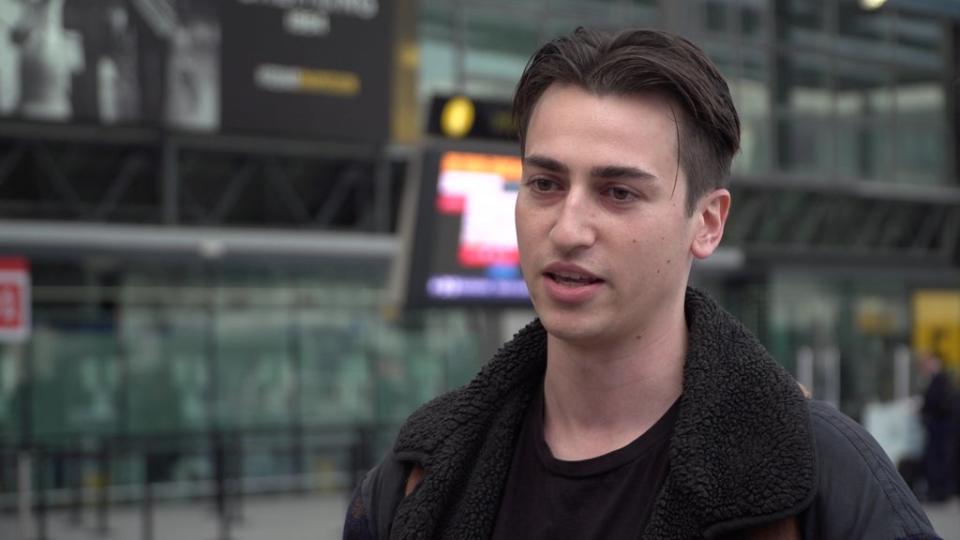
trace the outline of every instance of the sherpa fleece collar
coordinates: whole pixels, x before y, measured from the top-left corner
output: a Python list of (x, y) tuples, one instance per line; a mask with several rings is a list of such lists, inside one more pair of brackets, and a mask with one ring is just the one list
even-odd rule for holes
[[(702, 293), (688, 288), (685, 305), (689, 340), (680, 407), (670, 445), (670, 468), (647, 525), (644, 538), (710, 538), (716, 535), (797, 514), (810, 503), (815, 493), (816, 463), (806, 402), (794, 381), (738, 322)], [(398, 505), (391, 529), (391, 539), (426, 538), (486, 539), (491, 536), (517, 435), (534, 390), (542, 380), (546, 362), (546, 332), (536, 320), (507, 342), (469, 385), (434, 400), (414, 413), (400, 431), (394, 450), (399, 459), (419, 462), (427, 472), (418, 488)]]

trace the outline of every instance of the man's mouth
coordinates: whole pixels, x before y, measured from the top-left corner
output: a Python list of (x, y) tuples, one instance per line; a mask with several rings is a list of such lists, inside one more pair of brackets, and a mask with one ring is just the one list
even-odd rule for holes
[(546, 272), (545, 275), (559, 284), (570, 287), (575, 287), (594, 284), (602, 282), (602, 280), (593, 276), (568, 272)]

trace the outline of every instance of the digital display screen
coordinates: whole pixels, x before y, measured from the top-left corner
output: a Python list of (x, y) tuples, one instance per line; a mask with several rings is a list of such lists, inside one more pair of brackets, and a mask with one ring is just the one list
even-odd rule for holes
[(455, 151), (428, 153), (425, 158), (408, 291), (408, 305), (421, 306), (487, 304), (500, 305), (529, 305), (528, 293), (520, 271), (514, 217), (514, 209), (522, 172), (520, 158), (508, 155)]

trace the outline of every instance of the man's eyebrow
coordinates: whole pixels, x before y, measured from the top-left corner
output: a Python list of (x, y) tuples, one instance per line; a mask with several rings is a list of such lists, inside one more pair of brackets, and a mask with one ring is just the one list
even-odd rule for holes
[[(601, 166), (593, 167), (590, 172), (591, 177), (605, 179), (627, 179), (650, 180), (656, 179), (655, 175), (638, 167), (615, 165)], [(535, 167), (558, 173), (568, 173), (569, 169), (566, 165), (552, 158), (536, 155), (529, 155), (524, 158), (524, 164)]]
[(548, 157), (535, 155), (531, 155), (524, 157), (523, 162), (525, 165), (532, 166), (547, 170), (552, 172), (563, 173), (569, 172), (569, 168), (560, 162), (554, 159)]
[(625, 179), (652, 180), (656, 179), (655, 175), (640, 168), (629, 166), (620, 166), (612, 165), (610, 166), (603, 166), (591, 168), (591, 176), (596, 178), (609, 179), (616, 179), (621, 178)]

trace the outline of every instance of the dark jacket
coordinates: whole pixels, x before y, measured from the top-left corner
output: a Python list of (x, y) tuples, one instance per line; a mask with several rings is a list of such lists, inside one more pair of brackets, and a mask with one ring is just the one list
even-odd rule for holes
[[(826, 404), (806, 401), (794, 380), (773, 360), (754, 337), (706, 296), (690, 289), (685, 306), (689, 340), (680, 407), (669, 449), (670, 469), (649, 518), (644, 537), (677, 539), (737, 537), (744, 531), (795, 515), (805, 538), (829, 539), (936, 538), (918, 503), (874, 440), (859, 426)], [(509, 341), (469, 385), (429, 402), (411, 416), (401, 430), (392, 451), (366, 478), (355, 494), (345, 525), (344, 538), (439, 538), (462, 539), (491, 537), (517, 436), (527, 407), (543, 377), (546, 359), (546, 333), (536, 320)], [(403, 485), (412, 462), (426, 470), (422, 481), (411, 495), (403, 498)]]

